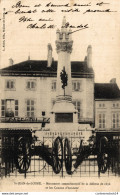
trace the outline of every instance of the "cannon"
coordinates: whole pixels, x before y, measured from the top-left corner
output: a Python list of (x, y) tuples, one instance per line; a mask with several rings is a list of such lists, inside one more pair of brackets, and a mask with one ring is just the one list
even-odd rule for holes
[[(42, 158), (46, 163), (52, 167), (54, 174), (58, 174), (65, 169), (67, 174), (72, 175), (81, 164), (86, 159), (91, 155), (96, 155), (97, 157), (98, 169), (99, 173), (105, 173), (110, 166), (112, 156), (118, 157), (119, 147), (119, 138), (117, 142), (115, 137), (120, 137), (120, 132), (101, 132), (95, 131), (93, 135), (87, 140), (78, 136), (74, 136), (70, 137), (70, 135), (62, 134), (54, 132), (54, 137), (49, 131), (50, 144), (46, 143), (42, 137), (43, 135), (45, 139), (45, 131), (35, 130), (25, 129), (27, 130), (15, 130), (2, 130), (2, 154), (4, 162), (9, 159), (14, 159), (14, 163), (20, 174), (21, 173), (27, 173), (30, 167), (31, 161), (32, 156), (38, 156)], [(78, 142), (77, 146), (72, 143), (76, 141)], [(39, 137), (36, 136), (39, 131)], [(74, 137), (74, 140), (71, 139)]]

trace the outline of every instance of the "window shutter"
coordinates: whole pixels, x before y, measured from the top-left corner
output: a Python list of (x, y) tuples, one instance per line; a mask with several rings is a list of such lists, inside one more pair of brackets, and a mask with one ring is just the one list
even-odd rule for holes
[(11, 89), (15, 88), (14, 87), (14, 84), (12, 80), (11, 82)]
[(74, 89), (76, 92), (76, 82), (74, 82)]
[(77, 90), (80, 91), (80, 82), (77, 82)]
[(5, 100), (1, 100), (1, 116), (4, 117), (5, 115)]
[(56, 82), (54, 82), (54, 87), (56, 91)]
[(74, 89), (74, 83), (72, 81), (72, 92)]
[(18, 100), (15, 100), (15, 117), (18, 117)]
[(10, 88), (9, 83), (9, 81), (7, 81), (7, 88), (9, 89)]
[(34, 83), (35, 82), (31, 81), (31, 89), (35, 88), (34, 87)]

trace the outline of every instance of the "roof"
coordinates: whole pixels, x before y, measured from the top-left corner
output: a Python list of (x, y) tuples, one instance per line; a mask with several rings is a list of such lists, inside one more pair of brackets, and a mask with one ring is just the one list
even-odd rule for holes
[[(22, 75), (23, 73), (28, 75), (31, 74), (38, 74), (42, 73), (47, 74), (54, 74), (56, 77), (57, 73), (57, 61), (52, 61), (52, 63), (50, 67), (47, 66), (47, 60), (39, 60), (41, 61), (35, 60), (28, 60), (17, 64), (4, 68), (0, 70), (0, 74), (10, 73), (8, 74), (14, 73), (18, 73)], [(89, 74), (94, 75), (93, 69), (88, 67), (85, 61), (82, 62), (78, 61), (72, 61), (71, 64), (71, 68), (72, 76), (74, 76), (80, 74)]]
[(116, 83), (95, 83), (95, 88), (94, 92), (95, 94), (95, 99), (116, 99), (120, 98), (120, 91)]
[(24, 71), (56, 71), (57, 63), (57, 61), (53, 61), (52, 64), (52, 66), (51, 67), (47, 67), (47, 61), (43, 60), (39, 61), (35, 60), (26, 60), (28, 61), (24, 61), (14, 65), (6, 67), (6, 68), (1, 69), (3, 73), (5, 71), (6, 71), (10, 72), (8, 71), (17, 71), (15, 72), (19, 71), (21, 72)]

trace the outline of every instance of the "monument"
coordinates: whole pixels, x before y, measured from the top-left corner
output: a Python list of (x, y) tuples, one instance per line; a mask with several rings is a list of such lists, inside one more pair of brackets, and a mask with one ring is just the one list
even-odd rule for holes
[(56, 49), (58, 56), (57, 76), (57, 90), (56, 99), (55, 103), (51, 112), (50, 126), (50, 130), (67, 131), (72, 131), (76, 129), (77, 128), (78, 130), (78, 116), (77, 111), (74, 106), (72, 102), (72, 91), (71, 72), (71, 65), (70, 56), (72, 52), (72, 44), (73, 46), (72, 35), (71, 30), (69, 30), (65, 27), (66, 19), (64, 16), (63, 20), (61, 30), (58, 29), (56, 33), (57, 35), (56, 45)]

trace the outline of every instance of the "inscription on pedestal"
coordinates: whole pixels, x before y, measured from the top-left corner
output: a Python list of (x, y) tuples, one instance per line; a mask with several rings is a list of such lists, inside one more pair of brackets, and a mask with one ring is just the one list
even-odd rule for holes
[(65, 123), (73, 123), (73, 113), (55, 113), (55, 122), (58, 123), (62, 123), (60, 122)]

